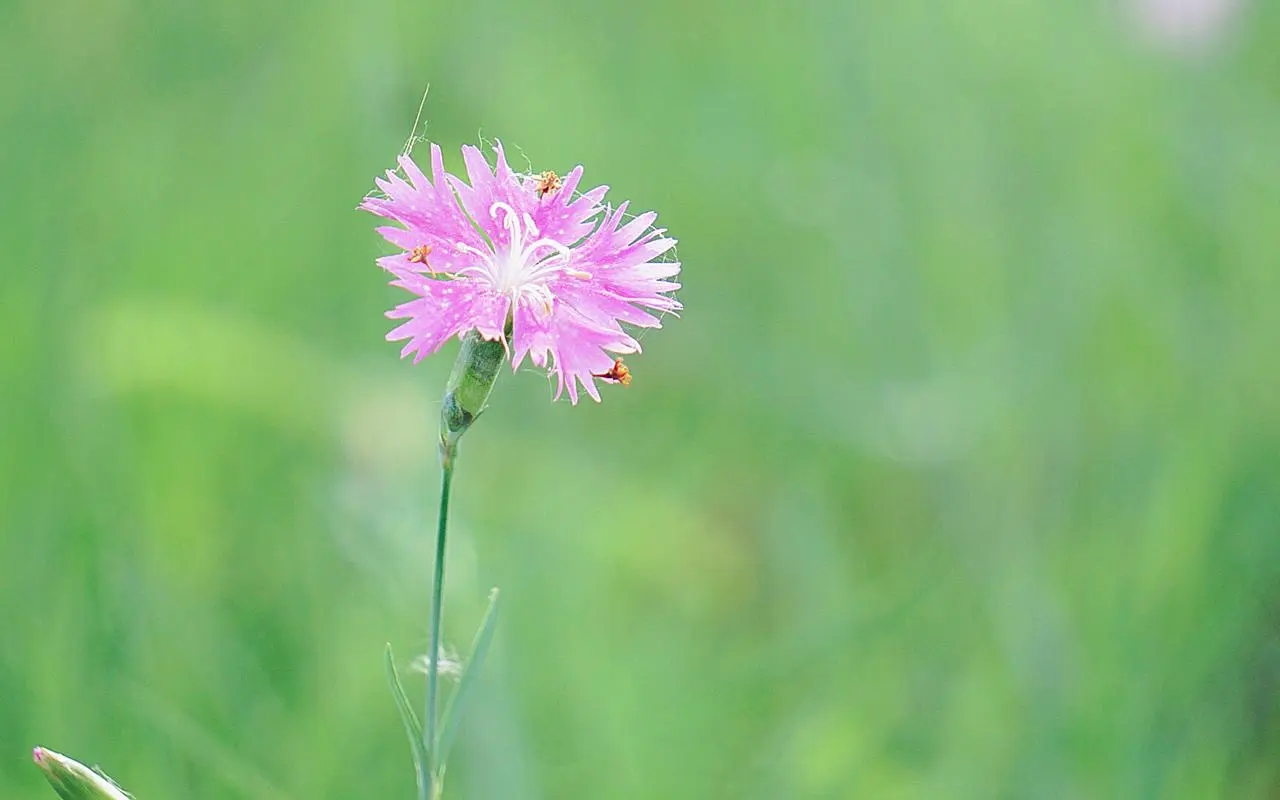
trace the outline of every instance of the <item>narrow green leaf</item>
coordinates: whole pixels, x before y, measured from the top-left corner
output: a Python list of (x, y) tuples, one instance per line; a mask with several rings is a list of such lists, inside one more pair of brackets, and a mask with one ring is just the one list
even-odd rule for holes
[(448, 754), (457, 733), (465, 700), (473, 688), (493, 639), (496, 624), (499, 601), (499, 590), (495, 587), (490, 593), (487, 611), (473, 640), (470, 652), (462, 668), (457, 687), (450, 699), (445, 711), (442, 729), (436, 745), (437, 763), (441, 778), (443, 776)]
[(410, 742), (414, 763), (416, 779), (420, 794), (423, 790), (424, 782), (428, 773), (428, 756), (425, 747), (420, 723), (404, 690), (396, 668), (392, 646), (388, 643), (385, 650), (384, 661), (388, 684), (399, 712)]

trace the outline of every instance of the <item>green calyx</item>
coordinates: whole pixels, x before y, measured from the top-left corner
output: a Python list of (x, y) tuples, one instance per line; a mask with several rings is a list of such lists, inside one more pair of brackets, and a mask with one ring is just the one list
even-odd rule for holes
[(500, 369), (506, 358), (506, 344), (501, 340), (487, 340), (473, 329), (465, 337), (447, 384), (443, 399), (441, 417), (441, 451), (444, 458), (450, 458), (460, 438), (483, 411)]

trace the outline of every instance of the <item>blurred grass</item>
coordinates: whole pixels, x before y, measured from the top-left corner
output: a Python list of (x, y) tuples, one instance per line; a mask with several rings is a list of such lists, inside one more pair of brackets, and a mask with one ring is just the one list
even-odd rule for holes
[(436, 401), (452, 352), (413, 367), (397, 361), (382, 313), (397, 298), (372, 263), (383, 246), (354, 206), (401, 147), (428, 80), (427, 133), (451, 154), (481, 133), (520, 147), (538, 169), (579, 164), (680, 237), (687, 314), (645, 340), (633, 387), (581, 408), (551, 403), (536, 371), (505, 378), (461, 457), (449, 588), (451, 638), (464, 645), (493, 584), (508, 598), (495, 652), (456, 751), (449, 784), (456, 797), (1274, 797), (1280, 790), (1280, 385), (1275, 366), (1280, 344), (1280, 65), (1276, 8), (1247, 4), (1224, 36), (1199, 48), (1158, 47), (1100, 4), (724, 4), (295, 3), (180, 4), (16, 0), (0, 8), (0, 266), (0, 796), (35, 799), (49, 794), (24, 756), (37, 743), (101, 765), (139, 797), (410, 797), (413, 771), (381, 673), (382, 644), (422, 649), (435, 471), (431, 446)]

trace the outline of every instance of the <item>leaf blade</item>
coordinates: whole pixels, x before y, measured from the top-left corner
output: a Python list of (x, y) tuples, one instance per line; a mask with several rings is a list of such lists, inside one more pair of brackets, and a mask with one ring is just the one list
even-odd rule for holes
[(394, 655), (391, 644), (387, 643), (384, 653), (384, 665), (389, 688), (392, 694), (409, 739), (414, 763), (417, 785), (421, 794), (428, 771), (429, 758), (424, 742), (420, 723), (404, 690), (395, 664)]
[(462, 668), (457, 687), (451, 697), (445, 710), (442, 728), (436, 743), (437, 763), (440, 777), (443, 777), (448, 754), (458, 731), (463, 704), (473, 689), (476, 678), (484, 662), (493, 640), (499, 605), (499, 591), (496, 587), (490, 591), (488, 607), (472, 643), (471, 650)]

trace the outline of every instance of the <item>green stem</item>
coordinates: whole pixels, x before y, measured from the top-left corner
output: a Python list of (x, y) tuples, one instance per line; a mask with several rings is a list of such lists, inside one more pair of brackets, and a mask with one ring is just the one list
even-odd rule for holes
[(441, 638), (444, 574), (448, 510), (457, 445), (441, 441), (442, 480), (437, 532), (431, 606), (430, 639), (428, 655), (427, 694), (426, 700), (424, 742), (428, 755), (427, 775), (422, 789), (425, 794), (420, 800), (436, 800), (432, 789), (439, 790), (433, 785), (441, 778), (437, 750), (437, 720), (440, 642)]
[(442, 620), (443, 588), (448, 507), (455, 460), (458, 452), (458, 441), (483, 411), (500, 367), (504, 363), (506, 352), (505, 340), (486, 340), (478, 331), (472, 330), (465, 337), (447, 383), (441, 406), (440, 452), (442, 480), (432, 594), (430, 636), (428, 659), (428, 684), (425, 713), (426, 725), (422, 733), (427, 757), (427, 773), (420, 791), (419, 800), (438, 800), (445, 771), (437, 735), (439, 660)]

